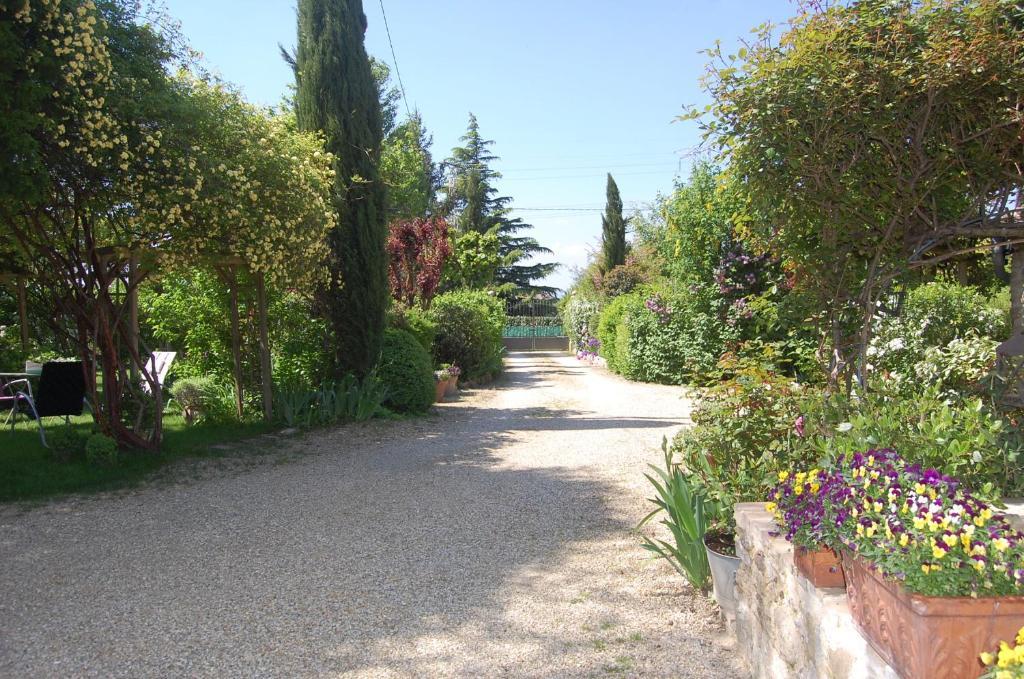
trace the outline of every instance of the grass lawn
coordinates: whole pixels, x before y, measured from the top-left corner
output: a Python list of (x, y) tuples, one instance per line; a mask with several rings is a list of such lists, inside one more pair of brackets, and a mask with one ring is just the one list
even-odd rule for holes
[[(0, 502), (41, 499), (57, 495), (118, 489), (138, 483), (171, 461), (185, 457), (215, 456), (221, 453), (210, 448), (215, 445), (240, 440), (272, 430), (275, 426), (262, 423), (212, 423), (187, 426), (181, 416), (164, 417), (164, 443), (160, 453), (123, 453), (118, 464), (110, 467), (92, 465), (83, 460), (64, 463), (55, 461), (48, 450), (40, 444), (36, 423), (21, 421), (12, 432), (9, 426), (0, 430)], [(92, 419), (88, 414), (72, 419), (72, 426), (87, 435), (91, 433)], [(59, 418), (50, 418), (43, 422), (48, 431), (65, 426)]]

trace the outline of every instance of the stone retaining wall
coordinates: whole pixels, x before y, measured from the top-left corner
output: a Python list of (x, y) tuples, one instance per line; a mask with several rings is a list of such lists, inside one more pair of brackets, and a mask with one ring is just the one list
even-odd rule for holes
[(753, 677), (760, 679), (900, 679), (895, 671), (873, 651), (857, 628), (851, 616), (843, 589), (817, 589), (798, 573), (793, 562), (793, 546), (783, 538), (770, 535), (777, 528), (761, 503), (746, 503), (736, 507), (737, 553), (742, 562), (735, 581), (739, 605), (734, 626), (739, 654)]

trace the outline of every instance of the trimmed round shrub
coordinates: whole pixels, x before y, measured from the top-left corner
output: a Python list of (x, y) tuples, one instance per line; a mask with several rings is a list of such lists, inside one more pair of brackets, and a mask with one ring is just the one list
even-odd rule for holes
[(46, 432), (46, 440), (52, 455), (58, 462), (67, 462), (81, 457), (85, 454), (87, 437), (69, 426), (59, 426)]
[(468, 291), (464, 290), (445, 294), (433, 299), (430, 314), (438, 329), (434, 345), (434, 362), (459, 365), (467, 379), (475, 379), (500, 372), (504, 350), (502, 334), (507, 319), (504, 304), (501, 299), (482, 291)]
[(110, 437), (102, 434), (97, 433), (90, 436), (85, 443), (85, 452), (86, 458), (89, 463), (94, 465), (109, 466), (116, 464), (118, 457), (118, 450), (116, 442)]
[(430, 355), (411, 333), (393, 328), (385, 331), (383, 339), (381, 358), (377, 370), (377, 375), (387, 390), (387, 397), (383, 404), (396, 412), (411, 413), (421, 413), (426, 411), (434, 401), (435, 389)]
[(389, 311), (388, 322), (389, 327), (406, 331), (413, 335), (417, 340), (428, 352), (432, 352), (437, 330), (436, 324), (429, 313), (417, 307), (406, 307), (395, 302)]

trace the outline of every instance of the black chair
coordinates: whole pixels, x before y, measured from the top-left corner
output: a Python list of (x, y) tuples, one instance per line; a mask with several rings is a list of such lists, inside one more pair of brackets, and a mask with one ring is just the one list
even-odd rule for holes
[[(18, 391), (15, 395), (14, 414), (16, 419), (20, 403), (24, 403), (27, 408), (26, 414), (37, 421), (42, 445), (47, 447), (42, 421), (44, 417), (64, 417), (67, 423), (70, 416), (81, 415), (84, 407), (85, 393), (85, 380), (82, 361), (62, 361), (43, 364), (36, 396), (32, 396), (31, 392)], [(15, 420), (11, 420), (12, 428)]]

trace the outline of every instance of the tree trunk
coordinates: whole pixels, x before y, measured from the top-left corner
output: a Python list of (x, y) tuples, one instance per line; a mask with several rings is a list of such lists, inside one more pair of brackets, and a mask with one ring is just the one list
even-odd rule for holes
[(1024, 244), (1016, 244), (1014, 250), (1011, 261), (1010, 289), (1011, 299), (1011, 310), (1012, 332), (1013, 336), (1024, 334)]
[(17, 287), (17, 298), (19, 314), (21, 344), (23, 353), (27, 354), (29, 350), (29, 335), (27, 309), (27, 297), (25, 279), (19, 276), (16, 283)]
[(256, 272), (256, 286), (258, 313), (260, 366), (264, 419), (269, 422), (272, 418), (273, 413), (272, 404), (272, 368), (269, 344), (269, 336), (267, 314), (267, 303), (265, 285), (265, 278), (263, 272)]

